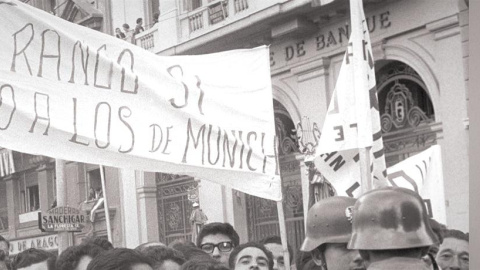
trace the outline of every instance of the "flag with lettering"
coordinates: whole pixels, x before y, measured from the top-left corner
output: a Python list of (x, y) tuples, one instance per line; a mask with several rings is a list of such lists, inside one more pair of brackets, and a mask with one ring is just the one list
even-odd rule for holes
[[(386, 185), (386, 169), (379, 113), (379, 108), (376, 90), (375, 72), (370, 39), (363, 9), (362, 1), (351, 1), (352, 31), (333, 94), (329, 106), (319, 142), (314, 155), (306, 157), (306, 160), (315, 160), (316, 167), (334, 186), (338, 194), (344, 195), (355, 196), (360, 189), (360, 167), (358, 149), (371, 147), (370, 155), (371, 169), (374, 188)], [(356, 22), (354, 18), (359, 18)]]
[(420, 194), (425, 203), (430, 215), (436, 220), (442, 223), (446, 224), (446, 213), (444, 187), (441, 152), (441, 147), (437, 144), (427, 149), (396, 164), (387, 169), (389, 181), (389, 185), (407, 188), (415, 191)]
[(69, 22), (18, 1), (0, 1), (0, 46), (0, 146), (11, 150), (61, 159), (130, 169), (188, 175), (221, 184), (249, 194), (278, 201), (282, 199), (281, 186), (276, 160), (274, 118), (268, 46), (205, 55), (185, 56), (159, 56), (115, 37)]

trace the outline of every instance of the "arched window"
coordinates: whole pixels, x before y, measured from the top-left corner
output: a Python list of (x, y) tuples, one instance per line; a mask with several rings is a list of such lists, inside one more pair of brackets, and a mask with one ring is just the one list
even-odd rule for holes
[(386, 156), (387, 167), (397, 163), (402, 160), (410, 156), (423, 150), (436, 143), (437, 138), (437, 134), (440, 130), (440, 125), (435, 123), (435, 117), (434, 108), (425, 85), (421, 78), (410, 66), (398, 61), (379, 61), (376, 65), (378, 70), (376, 74), (381, 124)]

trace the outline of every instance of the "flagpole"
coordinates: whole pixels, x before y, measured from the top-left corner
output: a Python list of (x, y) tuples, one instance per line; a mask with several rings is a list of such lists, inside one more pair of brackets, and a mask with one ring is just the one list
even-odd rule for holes
[[(283, 194), (282, 195), (282, 200), (276, 202), (277, 204), (277, 209), (279, 221), (280, 235), (284, 257), (285, 267), (286, 270), (290, 270), (290, 257), (288, 249), (287, 237), (286, 228), (286, 223), (283, 205)], [(274, 149), (276, 164), (278, 174), (280, 177), (282, 180), (279, 160), (277, 152), (278, 146), (279, 145), (277, 136), (275, 136), (275, 140)]]
[(104, 173), (105, 173), (103, 165), (99, 165), (100, 167), (100, 172), (102, 188), (103, 195), (104, 201), (104, 207), (106, 222), (107, 232), (108, 240), (112, 243), (113, 243), (112, 236), (110, 220), (110, 216), (109, 212), (107, 196), (106, 190), (105, 179)]
[[(56, 193), (57, 207), (62, 207), (67, 206), (66, 193), (67, 191), (65, 181), (65, 160), (55, 159), (55, 163), (56, 185)], [(59, 254), (65, 250), (69, 245), (68, 236), (68, 232), (63, 232), (59, 231), (58, 234), (59, 243), (58, 244), (58, 250)]]
[(283, 204), (283, 200), (281, 201), (277, 201), (277, 209), (279, 218), (280, 234), (282, 245), (284, 257), (285, 267), (286, 270), (290, 270), (290, 264), (291, 264), (289, 255), (287, 239), (286, 226), (284, 211)]
[[(369, 116), (363, 114), (365, 108), (369, 108), (368, 98), (368, 94), (363, 91), (358, 91), (358, 86), (362, 89), (368, 89), (368, 78), (366, 77), (368, 73), (361, 59), (363, 51), (362, 44), (358, 44), (358, 41), (364, 42), (362, 38), (357, 36), (358, 37), (353, 39), (353, 44), (358, 45), (353, 47), (353, 74), (355, 98), (355, 102), (361, 109), (359, 110), (361, 115), (359, 117), (363, 118)], [(370, 155), (371, 147), (364, 147), (359, 149), (360, 174), (361, 176), (361, 190), (362, 194), (372, 189), (373, 188), (370, 164)], [(363, 24), (360, 14), (360, 7), (363, 11), (363, 0), (350, 0), (351, 27), (352, 31), (351, 35), (358, 35), (363, 34), (362, 26)], [(362, 139), (372, 135), (364, 127), (359, 129), (358, 130), (358, 134), (357, 139)], [(359, 77), (355, 75), (360, 74)]]

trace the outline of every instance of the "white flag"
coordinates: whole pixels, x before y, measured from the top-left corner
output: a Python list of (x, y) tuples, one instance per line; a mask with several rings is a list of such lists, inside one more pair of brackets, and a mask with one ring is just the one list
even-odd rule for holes
[(360, 186), (360, 170), (358, 149), (362, 148), (371, 147), (370, 155), (371, 167), (374, 188), (386, 185), (386, 170), (379, 113), (379, 108), (376, 90), (375, 72), (370, 39), (361, 1), (351, 1), (352, 31), (334, 91), (325, 120), (320, 140), (314, 156), (306, 157), (306, 161), (315, 159), (315, 164), (322, 174), (334, 185), (338, 194), (354, 196), (353, 191)]
[(441, 148), (439, 145), (435, 145), (420, 153), (410, 157), (407, 159), (393, 166), (388, 168), (389, 185), (407, 188), (418, 192), (424, 200), (430, 213), (434, 219), (442, 223), (446, 224), (446, 214), (444, 188), (441, 154)]

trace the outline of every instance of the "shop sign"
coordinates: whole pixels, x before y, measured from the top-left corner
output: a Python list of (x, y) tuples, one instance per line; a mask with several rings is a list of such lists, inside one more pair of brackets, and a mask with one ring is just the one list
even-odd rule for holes
[(39, 227), (41, 231), (48, 232), (80, 232), (84, 228), (87, 219), (84, 211), (71, 207), (58, 207), (48, 210), (47, 213), (43, 213), (39, 212)]
[(33, 248), (47, 250), (58, 250), (58, 239), (57, 235), (47, 235), (43, 236), (18, 240), (10, 240), (10, 249), (9, 251), (10, 255), (15, 255), (28, 249)]

